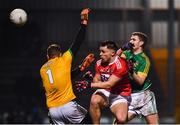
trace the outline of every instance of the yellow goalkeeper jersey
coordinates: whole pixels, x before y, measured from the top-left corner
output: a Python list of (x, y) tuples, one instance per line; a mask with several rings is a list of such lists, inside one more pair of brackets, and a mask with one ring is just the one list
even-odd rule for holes
[(77, 97), (74, 94), (72, 87), (71, 76), (71, 67), (72, 57), (71, 50), (67, 50), (61, 57), (58, 57), (51, 59), (42, 66), (40, 70), (40, 74), (42, 79), (43, 85), (45, 89), (46, 95), (46, 100), (47, 106), (48, 108), (53, 107), (60, 106), (65, 104)]

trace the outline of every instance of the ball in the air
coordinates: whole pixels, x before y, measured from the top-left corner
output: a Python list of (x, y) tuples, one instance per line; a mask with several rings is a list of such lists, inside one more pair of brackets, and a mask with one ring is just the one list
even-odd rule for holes
[(12, 22), (17, 25), (24, 25), (26, 23), (27, 19), (27, 12), (26, 14), (25, 10), (18, 8), (16, 9), (14, 9), (10, 14), (10, 18), (11, 22)]

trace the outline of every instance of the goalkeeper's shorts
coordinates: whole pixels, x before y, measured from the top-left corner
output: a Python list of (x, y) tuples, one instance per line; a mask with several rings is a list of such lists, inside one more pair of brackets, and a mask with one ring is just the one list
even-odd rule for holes
[(76, 101), (70, 101), (70, 102), (62, 106), (49, 108), (49, 115), (51, 119), (51, 121), (55, 124), (78, 124), (84, 119), (86, 114), (87, 114), (87, 110), (78, 104), (77, 103)]

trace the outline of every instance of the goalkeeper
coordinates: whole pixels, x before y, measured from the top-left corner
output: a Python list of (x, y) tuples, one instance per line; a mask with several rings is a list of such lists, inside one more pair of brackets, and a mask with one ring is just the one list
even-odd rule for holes
[(59, 45), (55, 44), (51, 44), (47, 49), (47, 57), (48, 61), (41, 67), (40, 72), (40, 73), (42, 80), (44, 89), (45, 87), (46, 103), (49, 110), (49, 115), (53, 124), (77, 124), (82, 122), (86, 115), (87, 111), (86, 109), (76, 103), (75, 99), (76, 97), (74, 93), (72, 88), (71, 77), (71, 65), (73, 57), (74, 56), (75, 56), (80, 46), (84, 39), (88, 22), (88, 15), (90, 11), (89, 9), (83, 9), (81, 13), (81, 26), (79, 31), (76, 37), (74, 43), (73, 41), (69, 49), (64, 53), (62, 53)]

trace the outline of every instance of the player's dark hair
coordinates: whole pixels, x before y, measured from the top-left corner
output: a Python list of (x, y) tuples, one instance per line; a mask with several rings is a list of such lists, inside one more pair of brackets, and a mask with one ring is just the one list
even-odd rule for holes
[(145, 33), (139, 32), (134, 32), (130, 35), (137, 35), (138, 36), (140, 40), (144, 42), (143, 47), (144, 48), (148, 41), (148, 37)]
[(106, 45), (108, 49), (111, 49), (115, 51), (115, 53), (118, 49), (118, 47), (116, 43), (112, 41), (107, 40), (105, 41), (104, 41), (100, 43), (100, 47), (105, 47)]
[(47, 50), (47, 54), (49, 57), (50, 58), (58, 57), (60, 55), (61, 51), (61, 49), (59, 45), (55, 44), (52, 44), (48, 46)]

